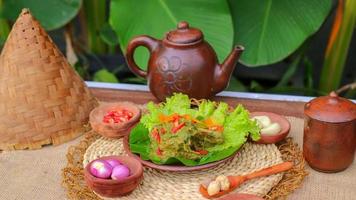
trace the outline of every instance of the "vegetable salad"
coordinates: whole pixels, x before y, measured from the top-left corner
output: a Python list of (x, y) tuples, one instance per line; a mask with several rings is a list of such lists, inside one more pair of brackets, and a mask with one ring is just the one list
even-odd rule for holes
[(181, 163), (187, 166), (193, 166), (200, 165), (220, 160), (232, 155), (246, 142), (249, 136), (255, 141), (260, 138), (260, 129), (256, 121), (250, 120), (248, 111), (240, 105), (235, 108), (232, 112), (228, 112), (228, 104), (222, 102), (218, 103), (207, 100), (203, 100), (198, 107), (192, 107), (191, 102), (188, 96), (183, 94), (178, 93), (167, 99), (165, 103), (159, 104), (155, 104), (151, 102), (147, 104), (148, 113), (143, 115), (139, 124), (132, 130), (129, 140), (131, 152), (139, 154), (142, 159), (151, 161), (157, 164), (176, 164)]

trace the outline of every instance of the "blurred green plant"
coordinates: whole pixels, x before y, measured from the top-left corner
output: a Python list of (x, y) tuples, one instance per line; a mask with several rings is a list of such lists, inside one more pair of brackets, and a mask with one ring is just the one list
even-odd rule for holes
[(106, 69), (102, 69), (94, 73), (93, 79), (94, 81), (103, 82), (118, 83), (119, 81), (114, 74), (110, 72)]
[(81, 31), (87, 34), (87, 46), (89, 50), (93, 53), (102, 54), (106, 53), (107, 49), (107, 47), (103, 40), (101, 39), (100, 35), (100, 31), (105, 24), (106, 22), (106, 1), (100, 0), (84, 0), (83, 5), (83, 13), (85, 20), (83, 28), (85, 28), (88, 30), (83, 30)]
[(77, 14), (82, 4), (82, 0), (22, 0), (3, 0), (2, 8), (3, 12), (3, 16), (8, 19), (14, 21), (16, 19), (23, 8), (29, 8), (34, 16), (40, 21), (42, 26), (47, 30), (51, 30), (59, 28), (63, 26), (73, 19)]
[(9, 33), (10, 29), (9, 25), (7, 21), (3, 16), (3, 0), (0, 0), (0, 46), (4, 46), (3, 45)]
[(324, 64), (322, 70), (319, 86), (319, 89), (323, 91), (328, 92), (335, 90), (340, 86), (341, 79), (345, 63), (348, 53), (349, 47), (354, 30), (356, 26), (356, 0), (338, 0), (338, 5), (333, 25), (325, 55)]
[(112, 28), (110, 24), (109, 23), (105, 23), (100, 30), (100, 34), (99, 32), (101, 38), (109, 47), (109, 52), (113, 54), (114, 52), (115, 54), (115, 47), (118, 46), (119, 42), (118, 38), (115, 32)]

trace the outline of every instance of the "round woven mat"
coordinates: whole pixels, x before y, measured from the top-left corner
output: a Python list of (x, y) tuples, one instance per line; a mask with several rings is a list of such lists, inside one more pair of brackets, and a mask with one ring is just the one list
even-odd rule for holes
[[(287, 195), (300, 186), (307, 173), (304, 168), (305, 164), (301, 151), (291, 138), (288, 139), (277, 145), (262, 145), (247, 143), (234, 158), (213, 168), (205, 170), (181, 173), (165, 172), (152, 169), (146, 168), (144, 172), (144, 178), (142, 184), (128, 196), (122, 197), (119, 199), (143, 199), (148, 200), (171, 199), (183, 200), (186, 199), (203, 199), (198, 192), (198, 184), (207, 178), (213, 177), (219, 174), (230, 175), (244, 174), (269, 166), (285, 161), (293, 161), (296, 165), (290, 170), (283, 174), (278, 174), (249, 181), (234, 192), (242, 192), (262, 196), (266, 199), (285, 199)], [(105, 139), (90, 131), (78, 145), (70, 147), (67, 155), (68, 165), (63, 170), (63, 186), (67, 189), (68, 199), (101, 199), (85, 185), (83, 175), (83, 167), (90, 161), (103, 156), (110, 155), (125, 155), (122, 143), (122, 139), (117, 140), (113, 139)]]

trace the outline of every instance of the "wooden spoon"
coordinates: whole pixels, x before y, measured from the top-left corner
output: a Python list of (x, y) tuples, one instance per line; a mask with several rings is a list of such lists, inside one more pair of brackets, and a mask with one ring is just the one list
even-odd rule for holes
[(248, 180), (264, 176), (266, 176), (278, 173), (289, 170), (293, 167), (293, 163), (291, 162), (284, 162), (279, 164), (269, 167), (263, 169), (246, 175), (240, 176), (228, 176), (228, 178), (230, 183), (230, 187), (228, 190), (222, 191), (214, 195), (209, 195), (207, 191), (207, 187), (204, 187), (201, 183), (199, 190), (202, 195), (206, 198), (210, 199), (219, 197), (228, 193), (234, 190), (243, 183)]

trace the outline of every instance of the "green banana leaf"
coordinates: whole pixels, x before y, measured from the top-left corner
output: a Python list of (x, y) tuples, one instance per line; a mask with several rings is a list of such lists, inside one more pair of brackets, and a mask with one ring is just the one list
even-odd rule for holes
[(243, 0), (229, 0), (231, 10), (234, 24), (234, 43), (243, 45), (246, 49), (241, 58), (240, 62), (248, 66), (260, 66), (275, 63), (285, 58), (302, 45), (304, 41), (318, 30), (330, 12), (332, 5), (332, 0)]
[(47, 30), (52, 30), (61, 27), (66, 24), (76, 16), (82, 4), (82, 0), (4, 0), (3, 3), (3, 11), (2, 15), (6, 18), (11, 20), (15, 20), (18, 16), (23, 8), (29, 8), (32, 14), (40, 21), (42, 26)]

